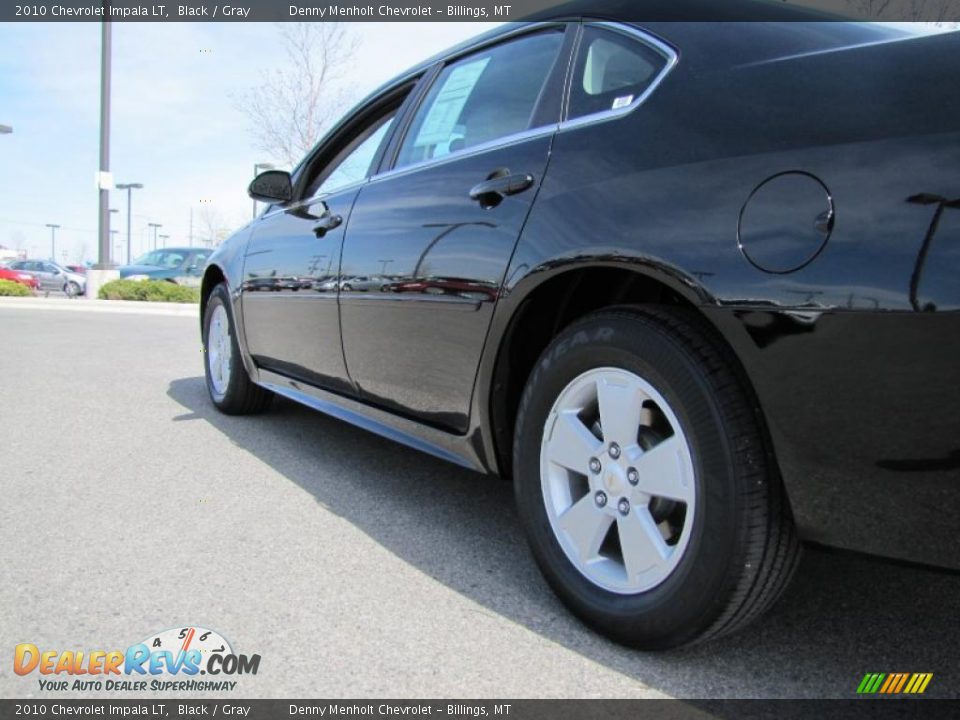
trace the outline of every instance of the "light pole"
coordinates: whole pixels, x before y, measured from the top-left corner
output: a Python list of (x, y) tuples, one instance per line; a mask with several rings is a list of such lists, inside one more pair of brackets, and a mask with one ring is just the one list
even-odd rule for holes
[(162, 224), (156, 223), (148, 223), (148, 226), (153, 228), (153, 232), (154, 236), (153, 241), (153, 249), (156, 250), (157, 248), (157, 234), (158, 228), (162, 227)]
[(110, 221), (109, 212), (109, 192), (113, 183), (109, 171), (110, 141), (111, 96), (112, 23), (105, 20), (101, 25), (100, 106), (99, 147), (99, 172), (98, 181), (99, 197), (98, 248), (98, 261), (95, 268), (100, 271), (110, 271), (109, 261), (111, 252), (109, 230)]
[(51, 229), (51, 259), (56, 263), (55, 248), (55, 234), (56, 230), (60, 227), (58, 224), (53, 224), (47, 223), (46, 226)]
[(117, 184), (115, 187), (119, 190), (127, 190), (128, 199), (127, 228), (127, 256), (126, 258), (127, 264), (131, 264), (131, 221), (132, 189), (142, 189), (144, 186), (140, 183), (127, 183), (125, 184)]
[(166, 242), (170, 237), (170, 235), (166, 234), (162, 234), (158, 236), (162, 242), (161, 246), (165, 248), (166, 246)]
[[(254, 179), (258, 174), (261, 169), (265, 170), (269, 170), (275, 167), (272, 163), (254, 163)], [(252, 208), (252, 218), (255, 219), (256, 215), (257, 202), (254, 198)]]
[(13, 132), (13, 128), (11, 126), (0, 124), (0, 134), (10, 134)]
[[(119, 231), (115, 229), (109, 230), (111, 242), (112, 252), (114, 256), (120, 256), (116, 249), (121, 246), (116, 242), (116, 236)], [(112, 260), (112, 264), (117, 264), (114, 257)], [(116, 212), (116, 210), (111, 210), (111, 212)]]

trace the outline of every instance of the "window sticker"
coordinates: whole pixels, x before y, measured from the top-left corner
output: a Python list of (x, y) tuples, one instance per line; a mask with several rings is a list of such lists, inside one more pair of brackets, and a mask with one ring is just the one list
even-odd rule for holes
[(419, 147), (441, 144), (450, 140), (464, 106), (490, 59), (487, 57), (453, 68), (438, 94), (419, 131), (415, 145)]
[(621, 96), (615, 98), (612, 104), (612, 109), (617, 109), (629, 106), (632, 102), (634, 98), (634, 95), (630, 94), (629, 95)]

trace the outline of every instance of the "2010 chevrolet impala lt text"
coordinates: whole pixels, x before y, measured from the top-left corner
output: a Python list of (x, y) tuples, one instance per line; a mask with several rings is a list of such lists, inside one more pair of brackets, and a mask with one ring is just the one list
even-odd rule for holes
[(801, 539), (950, 568), (960, 565), (960, 87), (960, 35), (865, 24), (814, 22), (801, 10), (770, 8), (783, 23), (647, 23), (582, 2), (534, 21), (504, 26), (424, 63), (376, 92), (333, 128), (292, 173), (272, 169), (254, 178), (249, 193), (267, 209), (213, 252), (203, 276), (201, 312), (207, 386), (214, 405), (228, 413), (259, 413), (279, 394), (467, 468), (511, 479), (532, 553), (556, 594), (586, 623), (619, 642), (642, 648), (666, 648), (725, 634), (749, 622), (774, 602), (797, 567)]

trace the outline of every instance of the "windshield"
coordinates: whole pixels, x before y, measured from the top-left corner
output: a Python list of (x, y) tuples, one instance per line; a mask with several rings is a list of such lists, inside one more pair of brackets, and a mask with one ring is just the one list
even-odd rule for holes
[(181, 251), (163, 250), (155, 250), (144, 255), (139, 258), (133, 263), (139, 265), (149, 265), (173, 268), (181, 266), (185, 258), (185, 254)]

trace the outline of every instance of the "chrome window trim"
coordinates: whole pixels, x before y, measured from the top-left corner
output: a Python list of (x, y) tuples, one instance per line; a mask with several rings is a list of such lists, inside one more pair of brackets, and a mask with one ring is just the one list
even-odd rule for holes
[[(506, 147), (528, 140), (555, 133), (559, 126), (559, 118), (555, 122), (505, 135), (473, 146), (452, 152), (442, 157), (424, 160), (398, 167), (394, 166), (367, 179), (369, 183), (400, 176), (429, 167), (439, 166), (452, 161), (470, 157), (500, 147)], [(446, 67), (476, 53), (519, 38), (525, 35), (535, 33), (552, 28), (558, 29), (563, 35), (572, 21), (551, 21), (525, 24), (521, 24), (507, 32), (465, 48), (441, 61), (442, 66)], [(415, 117), (431, 88), (427, 88), (420, 100), (420, 104), (411, 110), (411, 118)], [(432, 78), (433, 84), (438, 80), (440, 73)], [(563, 40), (561, 40), (561, 52), (563, 49)], [(411, 129), (407, 126), (405, 132)]]
[[(521, 131), (453, 152), (440, 158), (433, 158), (404, 166), (390, 168), (322, 197), (314, 196), (309, 205), (332, 195), (359, 189), (367, 185), (437, 166), (544, 136), (619, 118), (629, 114), (642, 105), (658, 88), (679, 62), (679, 52), (665, 41), (637, 27), (609, 21), (583, 20), (571, 54), (561, 118), (558, 122)], [(573, 85), (572, 69), (579, 51), (583, 30), (588, 27), (600, 27), (638, 40), (661, 54), (666, 60), (665, 65), (644, 91), (629, 106), (597, 112), (570, 120), (565, 118), (568, 111), (568, 97)], [(565, 20), (525, 24), (489, 39), (463, 48), (439, 61), (445, 66), (477, 52), (523, 35), (552, 27), (564, 28), (575, 20)], [(300, 206), (295, 205), (278, 208), (258, 216), (257, 221)], [(395, 88), (417, 74), (411, 73), (390, 85)]]
[(584, 126), (616, 119), (631, 113), (639, 107), (655, 92), (677, 64), (679, 60), (679, 52), (670, 45), (656, 37), (636, 27), (607, 21), (583, 21), (574, 51), (575, 55), (579, 53), (583, 33), (586, 28), (598, 27), (625, 35), (638, 40), (661, 54), (666, 60), (665, 65), (642, 93), (627, 106), (597, 112), (572, 119), (566, 119), (569, 108), (569, 95), (572, 91), (575, 78), (571, 75), (564, 107), (563, 118), (559, 124), (558, 133)]
[(321, 202), (325, 202), (329, 198), (338, 195), (357, 191), (371, 181), (374, 178), (371, 176), (334, 190), (321, 195), (317, 195), (307, 198), (285, 205), (277, 205), (267, 212), (260, 214), (251, 224), (273, 216), (295, 210), (308, 208)]
[[(412, 172), (481, 154), (500, 147), (506, 147), (529, 140), (556, 133), (560, 125), (559, 117), (556, 122), (493, 139), (465, 149), (456, 151), (440, 158), (434, 158), (399, 167), (392, 167), (322, 197), (314, 196), (309, 205), (337, 193), (354, 190), (379, 181), (399, 177)], [(530, 23), (518, 23), (515, 28), (479, 42), (474, 43), (438, 60), (443, 67), (476, 53), (522, 36), (551, 28), (559, 28), (562, 34), (573, 20), (559, 20)], [(302, 206), (302, 202), (280, 207), (258, 216), (256, 221)], [(409, 72), (403, 79), (389, 83), (392, 90), (418, 74)], [(420, 105), (411, 111), (415, 114)], [(429, 71), (420, 69), (420, 73)], [(421, 102), (426, 96), (425, 92)]]
[(506, 147), (540, 137), (554, 134), (560, 125), (557, 121), (549, 124), (499, 137), (449, 154), (438, 158), (433, 158), (387, 170), (377, 175), (367, 179), (367, 183), (373, 183), (386, 179), (398, 177), (430, 167), (440, 166), (444, 164), (481, 154), (497, 148)]

